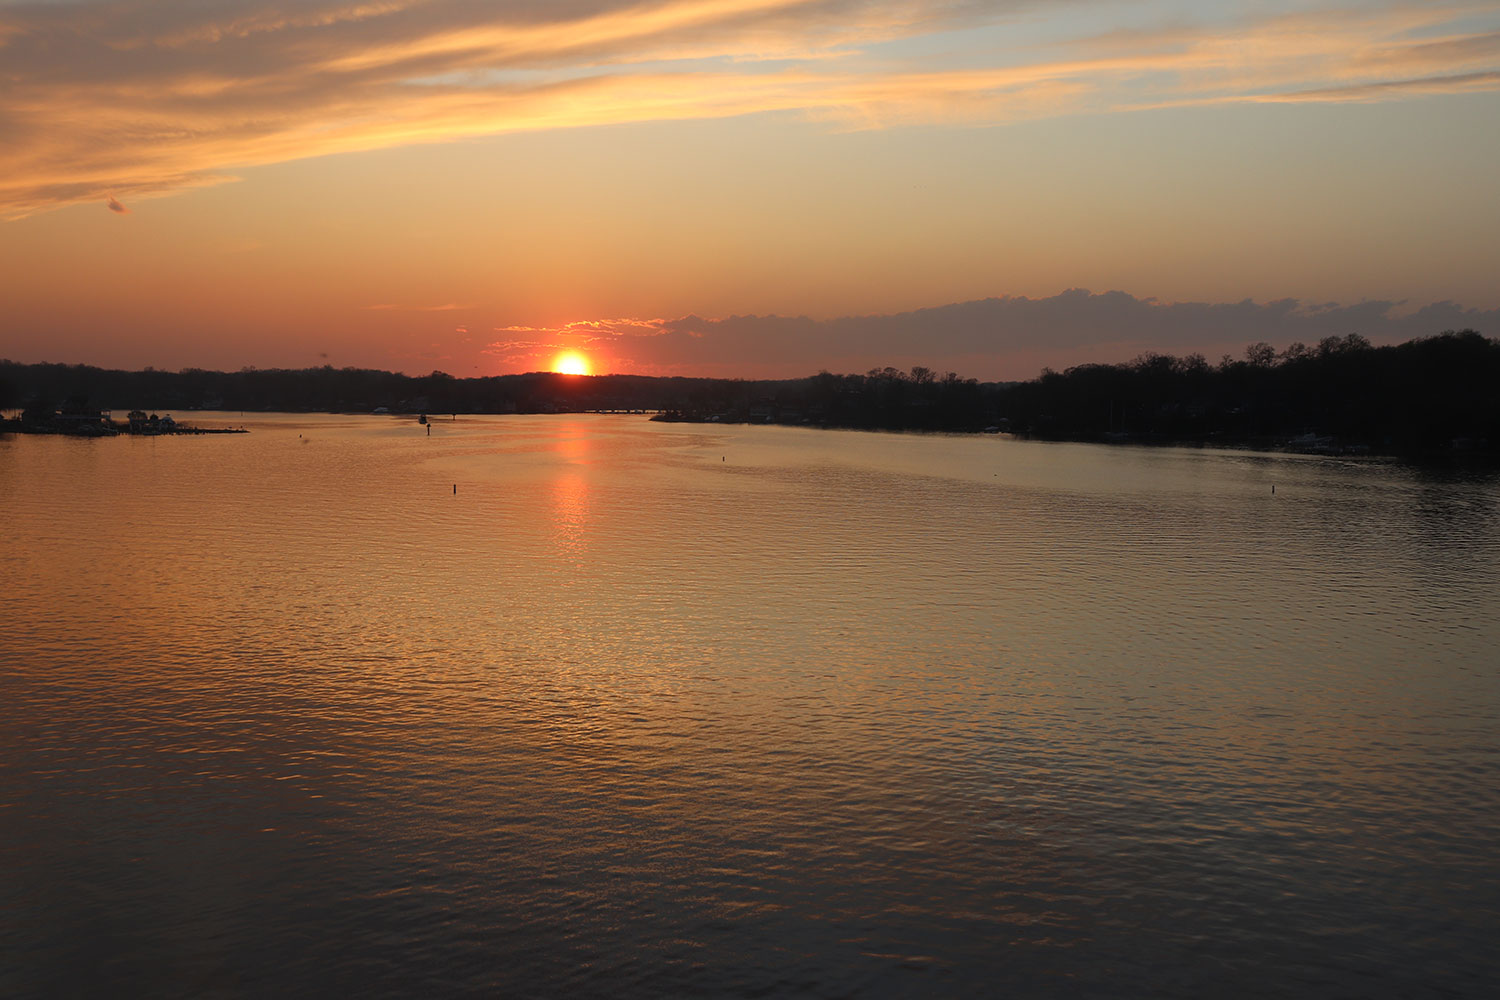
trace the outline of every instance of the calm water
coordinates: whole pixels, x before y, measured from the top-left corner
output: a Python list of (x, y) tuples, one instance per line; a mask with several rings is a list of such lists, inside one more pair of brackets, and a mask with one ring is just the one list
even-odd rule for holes
[(397, 417), (247, 417), (248, 436), (87, 441), (0, 436), (0, 995), (217, 996), (329, 993), (657, 996), (1200, 995), (1437, 996), (1486, 994), (1500, 976), (1500, 483), (1375, 463), (958, 438), (651, 424), (640, 417), (467, 417), (423, 429)]

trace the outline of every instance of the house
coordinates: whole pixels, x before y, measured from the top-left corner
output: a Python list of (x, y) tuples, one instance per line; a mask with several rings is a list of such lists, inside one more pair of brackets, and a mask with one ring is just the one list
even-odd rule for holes
[(80, 397), (74, 397), (57, 413), (53, 421), (55, 427), (68, 433), (88, 435), (111, 433), (110, 424), (110, 411), (93, 407)]

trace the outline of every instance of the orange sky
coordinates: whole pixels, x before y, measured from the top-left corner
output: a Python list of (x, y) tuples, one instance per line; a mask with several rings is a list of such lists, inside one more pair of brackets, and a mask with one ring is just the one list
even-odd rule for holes
[(0, 4), (0, 300), (0, 356), (133, 367), (354, 365), (467, 375), (544, 368), (560, 348), (584, 349), (597, 371), (769, 375), (917, 364), (985, 377), (1028, 377), (1042, 365), (1125, 358), (1147, 347), (1208, 352), (1358, 330), (1378, 342), (1449, 321), (1499, 336), (1500, 193), (1500, 9), (1493, 4), (1272, 2), (1216, 13), (1185, 2), (1011, 2), (743, 0), (298, 3), (232, 0), (210, 6), (79, 1)]

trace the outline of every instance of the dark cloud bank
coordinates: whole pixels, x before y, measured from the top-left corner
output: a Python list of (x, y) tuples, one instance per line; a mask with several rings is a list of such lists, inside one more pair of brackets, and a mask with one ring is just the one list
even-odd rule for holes
[(985, 378), (1029, 378), (1043, 367), (1126, 360), (1145, 350), (1181, 354), (1202, 352), (1215, 361), (1223, 352), (1240, 356), (1245, 346), (1262, 340), (1280, 348), (1299, 341), (1312, 344), (1326, 336), (1359, 333), (1374, 343), (1394, 343), (1451, 329), (1473, 328), (1491, 337), (1500, 333), (1500, 309), (1476, 310), (1445, 301), (1413, 309), (1396, 301), (1309, 304), (1290, 299), (1264, 303), (1163, 303), (1115, 291), (1098, 294), (1076, 288), (1048, 298), (1001, 297), (892, 314), (819, 320), (804, 317), (748, 316), (708, 319), (692, 316), (666, 321), (601, 324), (598, 336), (619, 358), (665, 369), (741, 371), (745, 374), (806, 374), (819, 369), (862, 371), (872, 366), (921, 364)]

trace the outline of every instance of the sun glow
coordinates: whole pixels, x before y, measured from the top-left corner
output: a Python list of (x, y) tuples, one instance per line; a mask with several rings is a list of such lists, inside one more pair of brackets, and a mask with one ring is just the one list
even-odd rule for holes
[(573, 375), (589, 375), (591, 370), (588, 359), (581, 353), (574, 351), (567, 351), (559, 354), (553, 359), (552, 370), (557, 373)]

